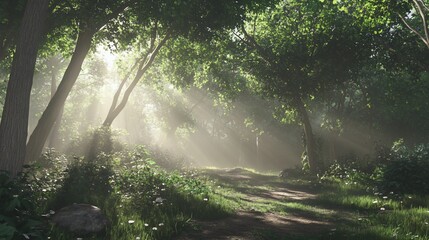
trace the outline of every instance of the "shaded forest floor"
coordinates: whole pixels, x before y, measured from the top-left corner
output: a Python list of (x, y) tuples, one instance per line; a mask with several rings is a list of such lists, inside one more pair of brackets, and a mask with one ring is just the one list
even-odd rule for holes
[(266, 175), (243, 169), (237, 168), (228, 170), (213, 169), (206, 170), (201, 173), (216, 182), (217, 188), (222, 188), (223, 195), (235, 205), (236, 214), (224, 219), (208, 221), (194, 221), (192, 230), (178, 238), (179, 240), (192, 239), (315, 239), (332, 234), (338, 222), (348, 221), (352, 214), (345, 210), (331, 208), (317, 204), (318, 191), (316, 186), (298, 181), (289, 181), (281, 179), (275, 175)]
[[(97, 158), (97, 163), (78, 161), (66, 167), (55, 167), (30, 170), (27, 177), (15, 182), (8, 181), (8, 177), (0, 174), (0, 188), (1, 196), (0, 218), (7, 219), (7, 222), (0, 222), (0, 239), (21, 239), (23, 235), (40, 236), (33, 239), (74, 240), (80, 238), (97, 240), (136, 239), (146, 240), (165, 239), (187, 240), (192, 239), (281, 240), (329, 240), (352, 239), (379, 240), (395, 239), (412, 240), (429, 240), (429, 197), (425, 194), (402, 194), (389, 191), (382, 191), (362, 173), (352, 169), (345, 174), (325, 174), (320, 177), (312, 177), (298, 171), (288, 171), (289, 176), (281, 178), (274, 173), (259, 173), (249, 169), (191, 169), (169, 172), (160, 168), (147, 156), (143, 147), (140, 152), (114, 155), (113, 159), (119, 159), (123, 164), (109, 165), (104, 163), (112, 157)], [(98, 206), (112, 223), (102, 233), (93, 235), (83, 235), (79, 232), (71, 233), (48, 221), (51, 213), (74, 203), (83, 203)], [(59, 165), (60, 161), (51, 161)]]
[(302, 176), (280, 178), (274, 174), (263, 174), (244, 169), (237, 168), (228, 170), (214, 169), (203, 170), (200, 174), (200, 178), (205, 178), (215, 187), (214, 191), (225, 199), (218, 204), (230, 206), (236, 212), (228, 217), (216, 220), (192, 220), (193, 227), (176, 239), (182, 240), (193, 239), (280, 240), (316, 240), (362, 239), (371, 240), (404, 239), (422, 240), (429, 239), (429, 205), (428, 198), (424, 196), (377, 192), (375, 188), (352, 181), (319, 179)]

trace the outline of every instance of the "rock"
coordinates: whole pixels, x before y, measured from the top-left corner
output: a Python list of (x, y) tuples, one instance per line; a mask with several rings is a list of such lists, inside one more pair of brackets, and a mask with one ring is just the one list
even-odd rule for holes
[(57, 226), (73, 233), (86, 235), (87, 234), (91, 234), (98, 233), (106, 229), (108, 224), (108, 220), (98, 207), (92, 205), (86, 204), (75, 204), (59, 209), (52, 219)]

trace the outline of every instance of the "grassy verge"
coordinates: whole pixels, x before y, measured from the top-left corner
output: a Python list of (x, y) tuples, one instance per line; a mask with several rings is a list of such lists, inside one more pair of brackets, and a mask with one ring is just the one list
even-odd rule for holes
[[(429, 196), (409, 195), (401, 195), (393, 193), (385, 194), (374, 192), (372, 187), (348, 181), (337, 181), (321, 182), (317, 179), (305, 177), (292, 177), (285, 179), (281, 179), (272, 174), (265, 174), (244, 170), (235, 174), (243, 177), (239, 180), (220, 174), (218, 170), (209, 169), (205, 171), (205, 175), (210, 176), (220, 188), (216, 190), (218, 194), (223, 195), (228, 202), (227, 204), (241, 210), (253, 210), (265, 213), (274, 213), (285, 216), (294, 215), (333, 223), (332, 228), (325, 233), (315, 235), (310, 234), (306, 236), (295, 235), (283, 236), (274, 235), (269, 231), (256, 231), (254, 236), (258, 239), (363, 239), (369, 240), (374, 239), (429, 239)], [(272, 193), (280, 190), (294, 192), (298, 194), (311, 194), (306, 199), (305, 195), (300, 199), (272, 195)]]
[[(0, 209), (0, 228), (4, 233), (0, 232), (0, 239), (20, 239), (24, 236), (30, 236), (34, 239), (51, 239), (66, 240), (81, 237), (88, 239), (170, 239), (196, 227), (191, 220), (198, 219), (220, 220), (239, 210), (267, 213), (274, 213), (280, 216), (293, 216), (330, 222), (332, 227), (325, 232), (316, 234), (308, 233), (304, 235), (291, 233), (287, 236), (276, 234), (269, 230), (253, 230), (254, 239), (367, 239), (429, 239), (429, 198), (425, 196), (374, 193), (371, 187), (344, 180), (327, 181), (323, 182), (313, 178), (302, 177), (291, 177), (282, 179), (273, 174), (264, 174), (249, 170), (239, 169), (230, 171), (211, 169), (197, 171), (167, 172), (156, 166), (148, 156), (140, 154), (127, 154), (129, 155), (102, 156), (94, 162), (86, 162), (78, 159), (66, 169), (62, 168), (52, 168), (33, 172), (30, 180), (20, 184), (25, 187), (21, 190), (5, 180), (0, 186), (0, 196), (6, 207)], [(46, 223), (39, 216), (73, 203), (86, 203), (96, 205), (101, 208), (110, 220), (110, 225), (104, 233), (96, 236), (85, 236), (73, 235)], [(23, 207), (25, 202), (37, 202), (35, 206)]]
[(406, 195), (397, 195), (393, 193), (385, 194), (373, 193), (363, 186), (355, 184), (347, 184), (343, 182), (332, 183), (327, 185), (328, 190), (324, 190), (312, 204), (339, 209), (344, 209), (352, 213), (350, 220), (347, 224), (340, 224), (336, 231), (329, 236), (322, 239), (422, 239), (429, 239), (429, 205), (426, 196)]

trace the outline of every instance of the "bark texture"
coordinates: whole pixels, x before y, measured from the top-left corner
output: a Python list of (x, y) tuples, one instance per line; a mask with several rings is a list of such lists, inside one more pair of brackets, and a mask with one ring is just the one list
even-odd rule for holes
[(28, 128), (29, 103), (35, 65), (40, 41), (44, 28), (48, 12), (48, 8), (49, 0), (38, 0), (36, 1), (28, 1), (26, 7), (21, 26), (16, 49), (12, 65), (0, 127), (0, 169), (8, 171), (14, 176), (21, 171), (25, 158), (25, 152)]
[(68, 96), (80, 73), (82, 65), (90, 49), (93, 38), (96, 31), (89, 29), (87, 29), (80, 32), (78, 38), (75, 49), (70, 62), (56, 91), (42, 115), (27, 144), (26, 162), (32, 162), (38, 159), (43, 150), (43, 148), (51, 130), (63, 107)]
[(310, 172), (314, 174), (318, 173), (321, 169), (321, 163), (317, 156), (316, 149), (316, 144), (310, 120), (306, 108), (305, 110), (305, 106), (300, 97), (295, 97), (294, 101), (300, 118), (303, 125), (304, 132), (305, 138), (305, 150), (307, 155)]
[[(61, 141), (59, 137), (59, 131), (60, 129), (64, 106), (63, 106), (60, 111), (59, 115), (56, 120), (52, 129), (49, 137), (48, 146), (49, 148), (53, 148), (57, 150), (61, 147)], [(58, 67), (56, 63), (60, 61), (61, 60), (57, 57), (53, 57), (52, 66), (51, 64), (52, 69), (51, 82), (51, 100), (53, 97), (57, 89), (57, 79)]]

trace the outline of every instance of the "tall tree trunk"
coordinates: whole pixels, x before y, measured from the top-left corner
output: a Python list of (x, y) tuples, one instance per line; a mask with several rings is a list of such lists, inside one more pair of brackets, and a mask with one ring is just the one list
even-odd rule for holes
[(13, 177), (21, 171), (25, 158), (25, 151), (28, 129), (29, 103), (38, 48), (45, 24), (48, 13), (48, 8), (49, 0), (39, 0), (37, 1), (28, 1), (26, 7), (21, 27), (11, 71), (0, 127), (0, 169), (9, 171)]
[[(170, 38), (170, 34), (168, 32), (152, 52), (148, 52), (145, 57), (141, 58), (143, 59), (132, 82), (125, 91), (121, 101), (117, 104), (120, 93), (125, 83), (124, 79), (121, 83), (118, 90), (115, 94), (114, 99), (110, 108), (108, 115), (103, 123), (103, 127), (111, 127), (112, 123), (125, 107), (128, 100), (132, 92), (137, 85), (137, 84), (152, 64), (158, 54), (160, 49), (165, 45), (166, 41)], [(147, 55), (149, 57), (146, 62)], [(152, 45), (154, 41), (152, 38)]]
[(303, 125), (304, 132), (305, 138), (305, 150), (307, 155), (310, 172), (314, 174), (318, 173), (321, 169), (321, 164), (317, 156), (316, 151), (316, 144), (308, 114), (304, 104), (302, 100), (298, 95), (294, 100), (294, 103), (300, 118)]
[(31, 162), (37, 160), (43, 150), (44, 145), (53, 125), (57, 119), (73, 86), (75, 83), (80, 73), (83, 62), (90, 49), (93, 37), (96, 31), (91, 29), (87, 29), (80, 32), (77, 41), (75, 50), (72, 56), (71, 60), (57, 89), (54, 96), (53, 96), (38, 122), (36, 127), (31, 135), (27, 145), (26, 162)]
[[(64, 106), (63, 106), (60, 111), (59, 115), (54, 124), (54, 126), (51, 131), (49, 138), (48, 147), (50, 148), (54, 148), (58, 150), (61, 144), (59, 144), (59, 129), (60, 129), (63, 112)], [(53, 97), (57, 89), (57, 76), (58, 70), (55, 66), (55, 62), (53, 62), (52, 65), (51, 87), (51, 100)], [(56, 57), (54, 57), (53, 61), (60, 60)]]

